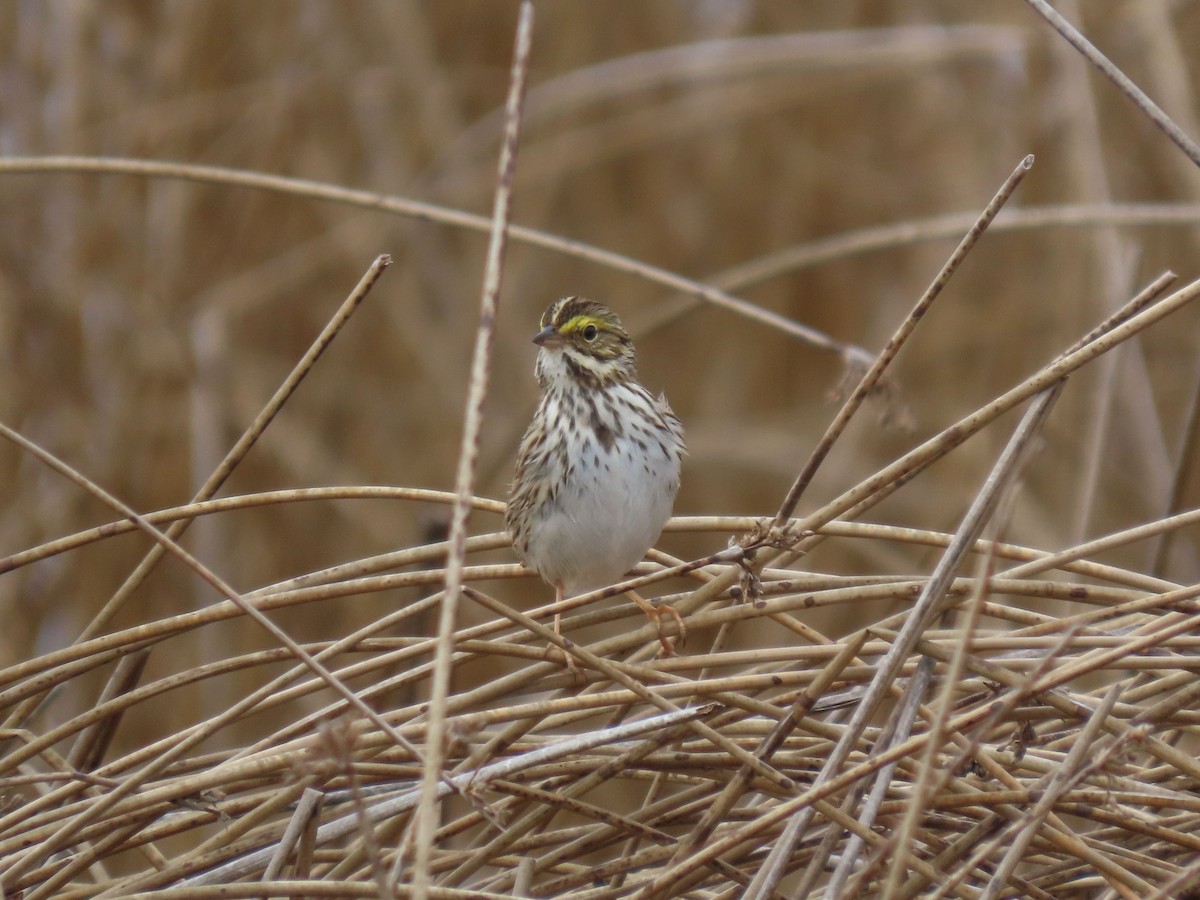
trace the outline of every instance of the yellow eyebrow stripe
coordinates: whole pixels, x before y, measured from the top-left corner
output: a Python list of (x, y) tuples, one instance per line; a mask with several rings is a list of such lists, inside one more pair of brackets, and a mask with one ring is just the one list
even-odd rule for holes
[(598, 330), (603, 330), (606, 326), (605, 322), (601, 319), (593, 316), (581, 315), (576, 315), (569, 320), (558, 330), (562, 334), (570, 334), (582, 330), (590, 324), (595, 326)]

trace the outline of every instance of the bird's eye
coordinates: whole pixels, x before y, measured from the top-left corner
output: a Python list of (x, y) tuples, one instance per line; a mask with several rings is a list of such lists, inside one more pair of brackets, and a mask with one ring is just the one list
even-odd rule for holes
[(592, 343), (598, 336), (598, 328), (593, 324), (589, 324), (583, 329), (582, 334), (585, 340)]

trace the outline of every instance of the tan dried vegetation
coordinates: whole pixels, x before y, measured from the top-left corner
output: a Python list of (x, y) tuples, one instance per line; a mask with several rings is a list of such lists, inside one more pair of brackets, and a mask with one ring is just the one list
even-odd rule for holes
[[(1027, 3), (781, 3), (764, 0), (537, 2), (507, 250), (490, 361), (474, 356), (518, 7), (494, 1), (127, 2), (0, 5), (0, 362), (0, 711), (0, 882), (5, 897), (548, 896), (603, 897), (1184, 897), (1200, 882), (1197, 478), (1200, 171), (1187, 154), (1200, 134), (1200, 3), (1148, 0), (1058, 6), (1180, 129), (1164, 131)], [(551, 590), (515, 565), (500, 518), (517, 439), (534, 405), (532, 330), (549, 299), (583, 292), (614, 306), (634, 333), (644, 382), (665, 389), (687, 428), (691, 453), (673, 523), (639, 574), (688, 618), (688, 643), (676, 658), (657, 659), (653, 626), (618, 592), (585, 598), (563, 617), (579, 681), (548, 648)], [(457, 474), (472, 368), (483, 414), (478, 461)], [(473, 497), (461, 555), (447, 539), (457, 476)], [(899, 351), (859, 382), (895, 333)], [(976, 221), (999, 211), (987, 232), (959, 246)]]

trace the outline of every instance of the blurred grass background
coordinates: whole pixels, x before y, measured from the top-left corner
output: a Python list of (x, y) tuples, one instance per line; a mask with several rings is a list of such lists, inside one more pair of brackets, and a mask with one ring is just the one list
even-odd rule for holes
[[(518, 169), (514, 221), (698, 279), (854, 231), (978, 211), (1027, 152), (1038, 160), (1010, 208), (1197, 203), (1200, 177), (1154, 127), (1022, 3), (962, 4), (909, 0), (788, 4), (749, 0), (539, 0), (529, 101)], [(0, 417), (142, 511), (188, 501), (379, 252), (396, 262), (222, 493), (340, 484), (452, 487), (486, 238), (430, 222), (247, 189), (139, 177), (62, 174), (0, 176)], [(0, 4), (0, 151), (5, 157), (70, 154), (182, 161), (300, 177), (489, 214), (516, 5), (497, 1), (132, 2)], [(772, 515), (835, 408), (842, 361), (765, 327), (599, 264), (515, 243), (508, 255), (478, 493), (504, 498), (517, 442), (535, 403), (532, 336), (540, 311), (558, 295), (584, 293), (614, 306), (632, 328), (646, 384), (665, 391), (686, 426), (691, 450), (676, 513)], [(1186, 206), (1172, 224), (1107, 226), (1094, 207), (1071, 225), (994, 232), (968, 259), (893, 370), (906, 428), (861, 415), (824, 467), (805, 504), (833, 496), (1033, 371), (1168, 266), (1188, 280), (1198, 272), (1196, 206)], [(1197, 371), (1198, 312), (1190, 308), (1070, 383), (1029, 474), (1007, 538), (1050, 550), (1165, 514), (1180, 470), (1188, 482), (1181, 505), (1197, 505), (1196, 461), (1179, 457)], [(421, 541), (436, 533), (441, 510), (380, 501), (269, 507), (196, 522), (186, 543), (240, 590)], [(876, 351), (925, 288), (962, 233), (787, 268), (734, 293), (840, 340)], [(70, 643), (139, 560), (148, 542), (132, 534), (0, 576), (0, 659), (10, 663)], [(1162, 0), (1056, 4), (1195, 137), (1200, 3)], [(10, 445), (0, 445), (0, 556), (110, 520), (108, 510)], [(1008, 435), (986, 431), (870, 514), (875, 521), (951, 530)], [(112, 627), (148, 621), (213, 603), (215, 595), (179, 565), (162, 564)], [(340, 635), (413, 598), (390, 593), (292, 609), (285, 624), (298, 637)], [(864, 574), (927, 570), (929, 556), (842, 541), (814, 553), (807, 568)], [(239, 620), (174, 644), (179, 669), (265, 641)], [(1161, 574), (1184, 583), (1200, 576), (1194, 533), (1176, 541)], [(687, 558), (720, 548), (725, 538), (665, 537), (663, 546)], [(1115, 553), (1110, 561), (1148, 570), (1158, 548), (1141, 544)], [(528, 580), (505, 594), (522, 607), (550, 600), (549, 589)], [(214, 680), (195, 701), (224, 709), (237, 683)], [(56, 720), (92, 702), (83, 690), (57, 699)], [(499, 529), (499, 519), (477, 514), (474, 531)], [(851, 624), (823, 619), (820, 627), (842, 634)]]

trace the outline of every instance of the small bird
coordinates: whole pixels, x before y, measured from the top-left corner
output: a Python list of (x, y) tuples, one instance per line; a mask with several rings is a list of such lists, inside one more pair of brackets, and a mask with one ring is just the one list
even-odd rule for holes
[[(556, 589), (556, 601), (612, 584), (637, 564), (659, 536), (670, 515), (679, 486), (681, 462), (686, 452), (682, 426), (662, 395), (656, 398), (637, 380), (634, 346), (616, 314), (600, 303), (580, 297), (565, 297), (550, 304), (532, 341), (539, 346), (535, 374), (543, 396), (520, 445), (513, 487), (506, 508), (506, 523), (518, 558)], [(681, 638), (685, 633), (682, 617), (671, 606), (656, 607), (631, 590), (628, 594), (658, 626), (664, 655), (672, 655), (673, 647), (662, 630), (662, 614), (674, 616)]]

